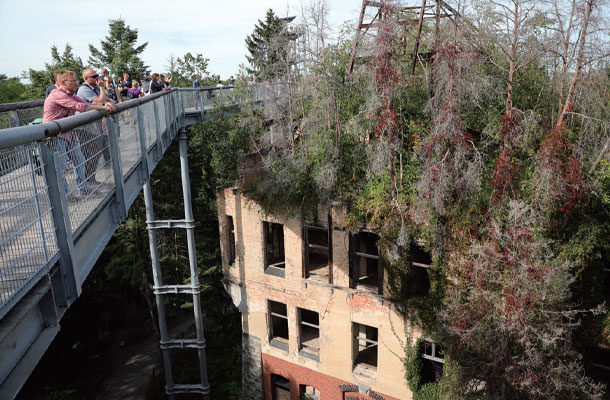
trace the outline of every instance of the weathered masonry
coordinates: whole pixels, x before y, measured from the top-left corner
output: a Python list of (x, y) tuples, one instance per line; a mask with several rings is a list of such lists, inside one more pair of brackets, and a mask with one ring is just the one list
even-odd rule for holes
[[(345, 208), (340, 206), (320, 207), (315, 221), (302, 221), (300, 216), (287, 217), (265, 215), (257, 204), (247, 199), (235, 188), (223, 188), (217, 194), (223, 268), (225, 272), (225, 286), (242, 315), (243, 341), (243, 386), (251, 398), (280, 399), (301, 399), (305, 394), (314, 399), (411, 399), (412, 395), (405, 381), (402, 361), (407, 337), (404, 320), (384, 294), (387, 283), (376, 242), (378, 238), (374, 232), (366, 230), (351, 232), (345, 228)], [(426, 256), (422, 255), (419, 260), (411, 263), (418, 276), (412, 289), (424, 294), (428, 289)], [(443, 363), (442, 354), (436, 350), (434, 362)], [(431, 342), (426, 348), (441, 349)], [(415, 328), (412, 336), (420, 336)]]

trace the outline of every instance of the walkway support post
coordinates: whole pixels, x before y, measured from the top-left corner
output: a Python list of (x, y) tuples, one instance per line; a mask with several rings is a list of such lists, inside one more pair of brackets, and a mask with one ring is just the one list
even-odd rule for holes
[(55, 231), (55, 235), (60, 256), (60, 266), (62, 279), (66, 293), (67, 306), (71, 305), (80, 295), (82, 291), (78, 270), (74, 257), (75, 252), (74, 241), (70, 220), (70, 214), (68, 209), (66, 196), (63, 190), (63, 171), (58, 170), (57, 166), (61, 165), (60, 156), (48, 147), (42, 145), (39, 147), (41, 152), (40, 156), (44, 164), (43, 172), (48, 186), (48, 194)]
[(201, 295), (197, 272), (197, 263), (195, 246), (194, 223), (194, 219), (192, 210), (191, 193), (188, 163), (187, 140), (186, 129), (181, 127), (178, 134), (180, 158), (184, 205), (188, 250), (194, 313), (198, 347), (197, 345), (200, 367), (200, 373), (201, 383), (203, 390), (202, 394), (204, 399), (209, 399), (210, 388), (207, 375), (207, 368), (203, 322), (200, 301)]
[[(147, 229), (148, 230), (154, 286), (156, 288), (163, 286), (162, 275), (159, 260), (156, 231), (149, 223)], [(167, 329), (163, 294), (159, 293), (155, 290), (156, 305), (157, 307), (160, 338), (161, 343), (165, 343), (169, 341), (168, 331)], [(168, 392), (173, 389), (174, 384), (173, 380), (170, 353), (170, 349), (161, 347), (162, 358), (163, 358), (166, 383), (166, 391)], [(153, 206), (152, 192), (149, 179), (144, 185), (143, 189), (145, 204), (147, 223), (155, 220)], [(168, 394), (168, 400), (175, 400), (173, 394)]]

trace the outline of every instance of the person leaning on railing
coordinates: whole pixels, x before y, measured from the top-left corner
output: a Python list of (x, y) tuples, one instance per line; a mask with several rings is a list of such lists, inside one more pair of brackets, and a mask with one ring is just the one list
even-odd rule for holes
[(153, 73), (151, 77), (150, 92), (150, 94), (153, 94), (159, 92), (163, 90), (163, 83), (159, 81), (160, 77), (161, 76), (157, 73)]
[[(105, 127), (105, 118), (102, 121), (93, 123), (73, 130), (72, 135), (77, 137), (81, 146), (81, 151), (86, 159), (85, 166), (85, 171), (89, 185), (97, 186), (101, 183), (96, 180), (96, 173), (99, 160), (103, 154), (106, 164), (110, 163), (110, 153), (108, 147), (108, 139)], [(77, 90), (75, 95), (88, 102), (98, 103), (115, 102), (108, 98), (105, 91), (99, 85), (99, 76), (95, 70), (91, 68), (85, 68), (82, 73), (83, 82)]]
[[(116, 107), (112, 102), (107, 102), (103, 105), (88, 102), (74, 95), (79, 86), (78, 80), (73, 72), (65, 70), (60, 70), (57, 75), (57, 82), (60, 86), (51, 92), (45, 101), (43, 115), (43, 123), (54, 121), (63, 118), (74, 115), (76, 111), (83, 112), (91, 110), (102, 110), (108, 112), (116, 111)], [(61, 133), (50, 141), (50, 146), (59, 152), (61, 158), (59, 167), (62, 173), (65, 169), (68, 157), (74, 166), (77, 186), (81, 193), (87, 195), (89, 192), (84, 164), (85, 160), (80, 148), (80, 144), (77, 138), (73, 136), (71, 132)], [(64, 188), (66, 193), (68, 193), (68, 186), (67, 181), (64, 176)]]

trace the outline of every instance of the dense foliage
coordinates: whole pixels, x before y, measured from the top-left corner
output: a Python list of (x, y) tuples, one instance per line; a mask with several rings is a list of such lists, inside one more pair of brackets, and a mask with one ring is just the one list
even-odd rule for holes
[[(443, 344), (447, 361), (442, 382), (418, 387), (416, 363), (406, 362), (406, 374), (417, 398), (538, 399), (567, 398), (601, 399), (604, 389), (589, 376), (592, 349), (610, 348), (610, 320), (602, 304), (609, 300), (610, 279), (606, 267), (610, 262), (608, 189), (608, 144), (610, 140), (608, 38), (603, 32), (604, 10), (597, 1), (576, 2), (512, 0), (504, 3), (466, 2), (469, 21), (455, 26), (445, 19), (437, 28), (423, 26), (415, 72), (411, 70), (416, 30), (404, 30), (399, 22), (405, 17), (393, 1), (382, 1), (380, 25), (374, 33), (359, 42), (361, 59), (350, 76), (345, 74), (351, 48), (352, 35), (340, 35), (335, 43), (328, 43), (322, 6), (305, 30), (312, 58), (268, 82), (280, 95), (268, 97), (260, 137), (250, 149), (261, 158), (261, 171), (242, 176), (242, 190), (270, 212), (300, 212), (306, 219), (319, 202), (341, 201), (349, 207), (351, 229), (374, 228), (380, 233), (379, 245), (390, 281), (387, 291), (408, 320), (423, 330), (424, 337)], [(426, 297), (408, 295), (411, 244), (423, 245), (432, 255), (430, 292)], [(595, 39), (595, 49), (586, 43)]]
[(27, 87), (16, 77), (7, 78), (6, 74), (0, 74), (0, 104), (16, 102), (29, 100), (27, 98), (26, 89)]

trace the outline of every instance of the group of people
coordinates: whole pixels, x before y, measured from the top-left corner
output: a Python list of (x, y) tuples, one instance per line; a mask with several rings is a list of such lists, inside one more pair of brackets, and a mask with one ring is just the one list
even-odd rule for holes
[[(195, 88), (201, 88), (200, 77), (198, 76), (196, 76), (194, 82), (193, 80), (192, 87)], [(228, 81), (227, 84), (231, 86), (234, 86), (235, 82), (235, 80), (233, 76), (231, 76)], [(222, 81), (223, 80), (218, 80), (217, 87), (223, 87), (225, 86)]]
[[(48, 88), (43, 113), (43, 122), (50, 122), (89, 110), (116, 111), (116, 101), (109, 99), (106, 93), (98, 86), (99, 76), (93, 69), (89, 68), (82, 71), (83, 83), (79, 85), (79, 81), (73, 71), (61, 70), (54, 72), (55, 84)], [(84, 130), (79, 132), (72, 131), (59, 134), (48, 144), (60, 154), (60, 170), (64, 171), (69, 157), (74, 169), (76, 185), (82, 195), (89, 195), (99, 183), (95, 179), (95, 172), (97, 168), (97, 163), (104, 152), (99, 150), (107, 147), (107, 137), (97, 133)], [(69, 195), (69, 190), (67, 181), (64, 176), (64, 192)], [(80, 141), (87, 142), (85, 146), (81, 148)], [(110, 155), (107, 151), (104, 157), (109, 159)], [(72, 194), (68, 198), (74, 198), (77, 196)]]
[(170, 83), (173, 77), (155, 73), (148, 77), (144, 77), (142, 80), (142, 84), (136, 80), (130, 80), (128, 73), (124, 72), (116, 85), (110, 77), (107, 69), (102, 69), (102, 74), (103, 80), (99, 81), (104, 84), (104, 89), (113, 94), (116, 101), (120, 102), (127, 99), (131, 99), (141, 97), (149, 94), (153, 94), (161, 91), (171, 89)]
[[(87, 68), (82, 71), (82, 84), (71, 70), (59, 70), (54, 73), (55, 84), (47, 88), (43, 114), (43, 122), (49, 122), (90, 110), (102, 110), (108, 113), (116, 111), (116, 105), (123, 101), (170, 89), (171, 77), (155, 73), (149, 80), (144, 81), (149, 84), (145, 91), (141, 89), (138, 81), (129, 79), (129, 73), (123, 73), (118, 83), (114, 82), (105, 67), (100, 75), (93, 68)], [(104, 118), (100, 124), (79, 128), (69, 132), (61, 133), (50, 141), (48, 145), (60, 153), (60, 162), (59, 169), (64, 172), (69, 158), (73, 166), (76, 184), (79, 194), (70, 193), (68, 183), (65, 177), (63, 184), (68, 200), (76, 199), (80, 196), (86, 196), (94, 192), (96, 187), (100, 185), (95, 176), (100, 157), (104, 156), (105, 162), (110, 163), (110, 154), (108, 148), (108, 138)]]
[[(82, 84), (71, 70), (59, 70), (54, 73), (55, 83), (47, 89), (42, 122), (49, 122), (90, 110), (102, 110), (108, 113), (116, 111), (116, 105), (127, 100), (170, 89), (171, 76), (155, 73), (142, 80), (142, 85), (136, 80), (130, 80), (129, 74), (124, 72), (116, 84), (105, 67), (99, 75), (93, 68), (87, 68), (82, 71)], [(60, 170), (64, 172), (68, 158), (73, 165), (76, 185), (80, 195), (89, 195), (100, 184), (95, 177), (99, 160), (102, 155), (107, 163), (111, 162), (108, 148), (108, 138), (104, 118), (99, 125), (77, 128), (72, 131), (60, 134), (49, 142), (50, 146), (60, 153)], [(69, 200), (79, 198), (76, 194), (69, 192), (68, 183), (64, 176), (64, 189)], [(194, 89), (200, 87), (200, 78), (197, 76), (193, 84)], [(234, 85), (235, 81), (232, 75), (228, 81), (228, 85)], [(219, 79), (217, 87), (223, 87), (223, 83)]]

